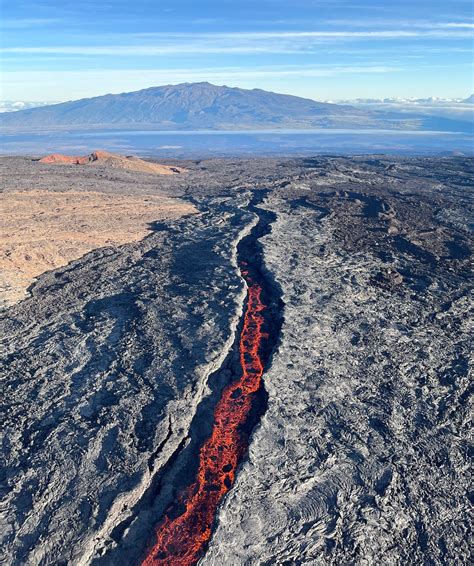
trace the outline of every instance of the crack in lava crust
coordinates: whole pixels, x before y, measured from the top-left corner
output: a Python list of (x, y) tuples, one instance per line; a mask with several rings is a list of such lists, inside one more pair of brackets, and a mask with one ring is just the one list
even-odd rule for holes
[(239, 345), (239, 351), (242, 374), (240, 378), (225, 388), (214, 412), (214, 422), (211, 435), (201, 447), (199, 455), (199, 466), (196, 480), (178, 497), (178, 503), (171, 507), (157, 528), (156, 541), (141, 566), (154, 566), (161, 565), (186, 566), (195, 564), (203, 554), (210, 539), (217, 508), (225, 495), (233, 485), (237, 467), (247, 448), (247, 437), (243, 430), (251, 411), (254, 397), (262, 385), (263, 365), (261, 354), (262, 341), (268, 337), (262, 330), (264, 323), (262, 312), (266, 307), (262, 301), (262, 287), (251, 278), (245, 262), (241, 262), (241, 272), (248, 285), (247, 303)]

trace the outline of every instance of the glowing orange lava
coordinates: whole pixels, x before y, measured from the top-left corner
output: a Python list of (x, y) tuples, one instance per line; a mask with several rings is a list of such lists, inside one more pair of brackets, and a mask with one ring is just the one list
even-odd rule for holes
[(237, 466), (246, 449), (246, 442), (241, 429), (248, 419), (254, 395), (260, 389), (263, 369), (260, 353), (262, 342), (266, 337), (262, 330), (264, 319), (261, 313), (266, 308), (261, 299), (262, 288), (250, 278), (248, 271), (243, 269), (242, 273), (248, 284), (248, 300), (240, 340), (239, 349), (242, 374), (240, 378), (225, 388), (214, 412), (214, 422), (210, 438), (201, 447), (199, 457), (199, 466), (196, 480), (186, 489), (179, 499), (180, 506), (185, 510), (176, 517), (176, 509), (169, 511), (157, 528), (156, 535), (156, 542), (143, 562), (142, 566), (187, 566), (195, 564), (202, 555), (211, 536), (212, 527), (218, 506), (233, 484)]

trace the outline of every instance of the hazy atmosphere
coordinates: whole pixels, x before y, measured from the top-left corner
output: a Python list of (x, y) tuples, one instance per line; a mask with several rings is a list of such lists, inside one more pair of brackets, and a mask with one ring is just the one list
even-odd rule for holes
[(45, 0), (41, 2), (2, 2), (2, 99), (18, 101), (60, 101), (140, 89), (163, 84), (204, 81), (246, 88), (259, 88), (321, 100), (354, 98), (423, 97), (466, 98), (472, 93), (471, 54), (473, 11), (470, 0), (403, 0), (393, 3), (370, 0), (295, 0), (290, 2), (281, 0), (207, 0), (198, 2), (191, 0), (118, 0), (107, 2)]

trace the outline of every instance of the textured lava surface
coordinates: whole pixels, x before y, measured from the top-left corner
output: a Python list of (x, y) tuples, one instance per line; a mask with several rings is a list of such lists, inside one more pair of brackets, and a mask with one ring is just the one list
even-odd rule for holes
[(175, 564), (181, 566), (188, 566), (196, 563), (201, 556), (211, 536), (217, 508), (225, 495), (233, 485), (238, 464), (246, 449), (246, 436), (242, 430), (250, 412), (255, 393), (260, 389), (263, 369), (260, 353), (262, 342), (265, 338), (262, 328), (264, 321), (262, 314), (265, 308), (261, 298), (261, 286), (253, 281), (244, 265), (241, 271), (248, 284), (248, 299), (239, 345), (240, 361), (242, 372), (240, 379), (225, 388), (215, 411), (211, 437), (205, 442), (200, 451), (198, 472), (196, 480), (180, 497), (180, 506), (184, 508), (183, 512), (176, 517), (176, 509), (169, 510), (163, 521), (157, 528), (156, 543), (143, 563), (144, 566), (153, 566)]
[[(152, 224), (152, 234), (140, 241), (110, 249), (96, 250), (38, 278), (25, 299), (2, 312), (1, 465), (0, 559), (8, 565), (128, 566), (141, 563), (157, 540), (157, 525), (163, 551), (185, 551), (204, 566), (382, 564), (387, 566), (469, 564), (470, 420), (471, 281), (473, 160), (464, 157), (403, 158), (375, 155), (371, 157), (186, 161), (186, 175), (153, 176), (109, 167), (58, 166), (21, 158), (0, 158), (0, 170), (7, 191), (99, 191), (105, 194), (161, 195), (188, 200), (199, 210), (192, 216)], [(237, 260), (245, 237), (264, 209), (272, 232), (259, 232), (260, 269), (274, 284), (284, 304), (280, 336), (264, 374), (266, 409), (254, 429), (237, 471), (217, 466), (210, 497), (202, 485), (200, 450), (207, 456), (214, 455), (208, 443), (221, 425), (212, 417), (222, 409), (224, 387), (240, 376), (238, 349), (247, 293)], [(186, 513), (186, 504), (194, 506), (194, 530), (182, 519), (183, 531), (207, 537), (213, 524), (210, 542), (191, 537), (184, 547), (169, 548), (178, 519)], [(274, 307), (262, 283), (265, 318)], [(267, 193), (256, 210), (248, 204), (263, 190)], [(202, 502), (221, 497), (212, 514)], [(236, 479), (224, 498), (221, 494), (227, 474), (232, 481)], [(177, 495), (182, 494), (181, 506), (173, 507)], [(263, 351), (272, 339), (262, 340)]]

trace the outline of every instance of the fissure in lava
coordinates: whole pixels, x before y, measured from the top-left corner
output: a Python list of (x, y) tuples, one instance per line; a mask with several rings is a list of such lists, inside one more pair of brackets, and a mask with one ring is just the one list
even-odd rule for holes
[(241, 369), (241, 377), (225, 388), (214, 412), (214, 420), (211, 435), (203, 444), (199, 453), (199, 465), (196, 480), (179, 496), (177, 504), (170, 508), (156, 530), (156, 541), (143, 562), (143, 566), (189, 566), (195, 564), (203, 555), (211, 536), (213, 524), (218, 507), (223, 498), (233, 485), (237, 467), (247, 448), (247, 435), (244, 430), (250, 415), (255, 397), (262, 385), (263, 366), (262, 352), (265, 348), (264, 343), (268, 337), (264, 330), (265, 321), (262, 313), (267, 308), (262, 299), (262, 286), (251, 276), (248, 265), (241, 261), (241, 272), (248, 285), (247, 303), (239, 343), (239, 353)]

